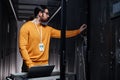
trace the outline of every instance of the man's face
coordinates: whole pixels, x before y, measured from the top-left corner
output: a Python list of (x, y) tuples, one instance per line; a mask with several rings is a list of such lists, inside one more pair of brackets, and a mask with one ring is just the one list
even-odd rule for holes
[(49, 12), (48, 9), (45, 9), (41, 16), (40, 15), (41, 19), (41, 22), (45, 22), (48, 21), (49, 16)]

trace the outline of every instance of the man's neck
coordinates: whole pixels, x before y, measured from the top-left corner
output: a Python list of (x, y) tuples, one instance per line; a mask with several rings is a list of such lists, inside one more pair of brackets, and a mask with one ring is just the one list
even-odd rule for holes
[(36, 24), (40, 24), (40, 19), (36, 18), (32, 21)]

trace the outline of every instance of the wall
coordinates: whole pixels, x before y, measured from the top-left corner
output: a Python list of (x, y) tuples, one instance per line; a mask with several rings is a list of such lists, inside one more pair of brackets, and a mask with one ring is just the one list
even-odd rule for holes
[(5, 80), (5, 77), (10, 75), (11, 73), (15, 73), (16, 71), (16, 50), (17, 52), (16, 47), (16, 38), (17, 28), (16, 21), (13, 15), (11, 8), (9, 4), (9, 2), (5, 2), (2, 0), (0, 2), (0, 46), (1, 44), (0, 51), (0, 80)]
[(115, 49), (115, 26), (112, 26), (112, 22), (110, 14), (111, 14), (111, 8), (110, 3), (113, 1), (109, 0), (98, 0), (100, 1), (94, 0), (90, 0), (90, 1), (88, 0), (88, 5), (89, 5), (88, 9), (89, 13), (88, 24), (90, 27), (89, 26), (88, 37), (88, 68), (89, 69), (88, 72), (87, 79), (90, 80), (115, 80), (115, 66), (116, 62), (115, 61), (115, 54), (116, 56)]

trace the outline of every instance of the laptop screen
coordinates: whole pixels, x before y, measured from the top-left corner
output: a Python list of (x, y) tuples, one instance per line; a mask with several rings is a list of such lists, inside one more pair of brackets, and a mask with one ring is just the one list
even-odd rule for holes
[(28, 71), (27, 77), (29, 78), (33, 78), (40, 77), (50, 76), (55, 66), (56, 65), (47, 65), (45, 66), (37, 66), (31, 67)]

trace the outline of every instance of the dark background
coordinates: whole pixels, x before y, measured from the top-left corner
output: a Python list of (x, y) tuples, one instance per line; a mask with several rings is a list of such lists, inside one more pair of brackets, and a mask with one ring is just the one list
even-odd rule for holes
[[(120, 6), (118, 6), (118, 12), (114, 12), (115, 8), (113, 7), (116, 3), (120, 4), (120, 0), (67, 0), (67, 17), (66, 15), (67, 21), (67, 30), (76, 29), (77, 29), (85, 22), (88, 26), (87, 30), (84, 31), (84, 32), (77, 36), (66, 40), (66, 72), (72, 72), (76, 73), (77, 77), (78, 80), (120, 80), (120, 75), (119, 77), (120, 71), (120, 20)], [(8, 76), (12, 73), (18, 72), (16, 67), (20, 66), (15, 62), (20, 61), (17, 59), (17, 55), (18, 49), (17, 51), (18, 46), (17, 44), (18, 22), (26, 20), (32, 13), (29, 13), (29, 16), (27, 12), (23, 13), (20, 13), (19, 10), (23, 10), (20, 12), (23, 12), (27, 10), (29, 11), (33, 11), (32, 7), (28, 7), (31, 9), (20, 9), (19, 5), (20, 6), (27, 5), (28, 5), (27, 2), (33, 4), (30, 6), (34, 6), (37, 4), (38, 6), (37, 2), (35, 2), (24, 0), (24, 2), (21, 1), (23, 0), (12, 0), (13, 6), (15, 9), (17, 20), (11, 6), (9, 0), (0, 0), (0, 80), (4, 80), (6, 76)], [(60, 44), (60, 40), (58, 39), (51, 39), (50, 52), (50, 64), (55, 64), (56, 66), (56, 70), (59, 70)], [(40, 0), (43, 2), (40, 4), (48, 5), (49, 9), (50, 9), (51, 15), (55, 12), (60, 5), (60, 0)], [(50, 21), (49, 25), (57, 29), (61, 29), (60, 20), (61, 13), (59, 11), (54, 18)], [(70, 78), (69, 80), (75, 80), (71, 78)]]

